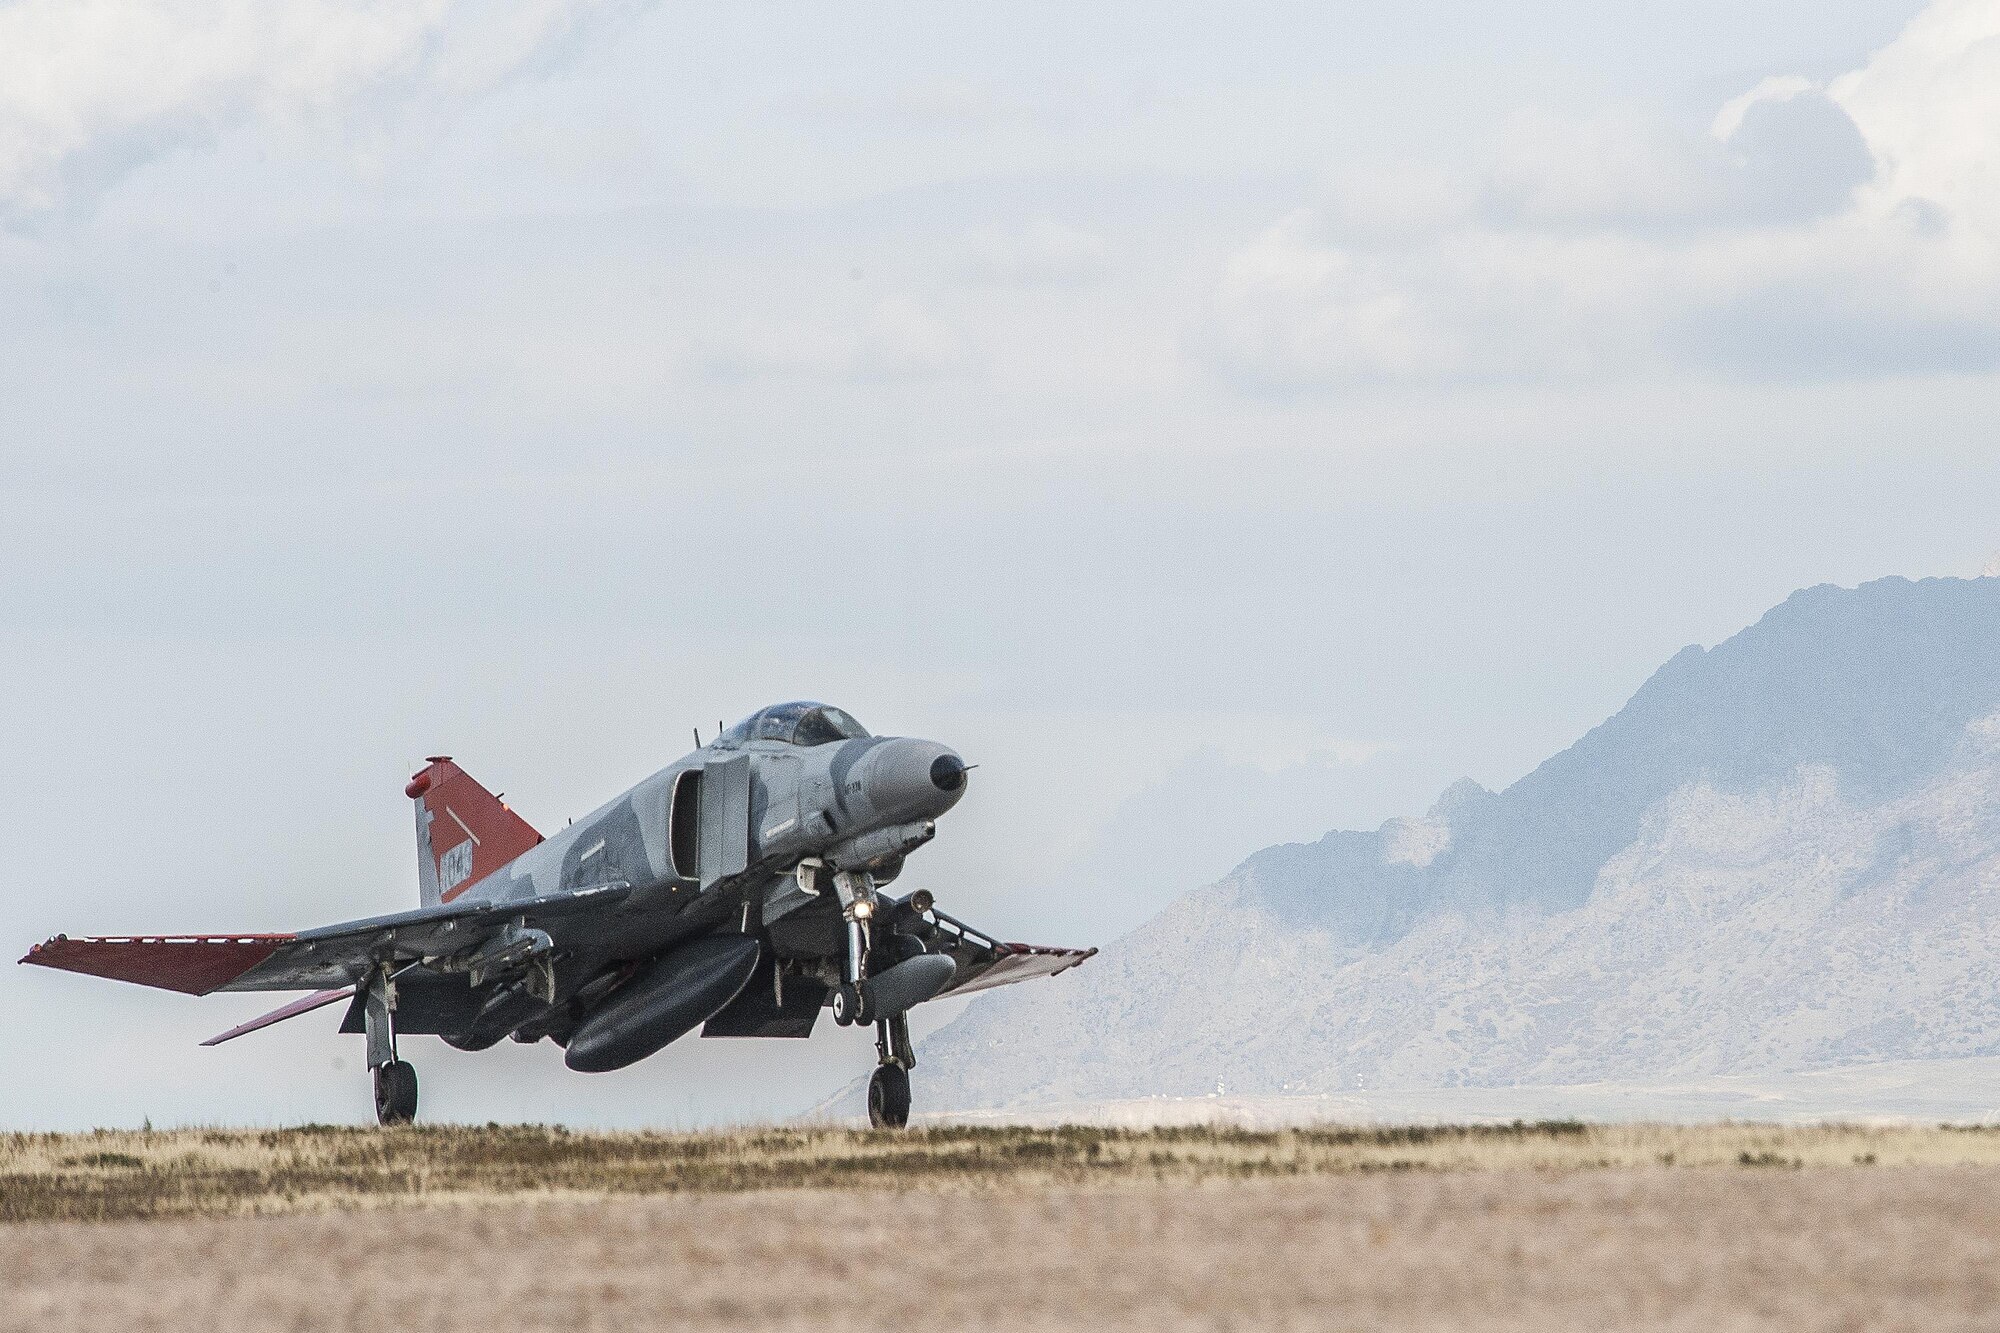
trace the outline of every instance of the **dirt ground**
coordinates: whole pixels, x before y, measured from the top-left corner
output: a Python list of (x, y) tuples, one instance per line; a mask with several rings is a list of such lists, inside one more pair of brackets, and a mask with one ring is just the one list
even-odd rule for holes
[(0, 1229), (0, 1328), (55, 1333), (89, 1330), (601, 1330), (1094, 1329), (1701, 1330), (1771, 1329), (1942, 1330), (2000, 1328), (2000, 1173), (1989, 1167), (1852, 1165), (1793, 1169), (1634, 1167), (1574, 1170), (1380, 1171), (1241, 1181), (977, 1190), (800, 1189), (533, 1202), (465, 1202), (275, 1216), (17, 1224)]

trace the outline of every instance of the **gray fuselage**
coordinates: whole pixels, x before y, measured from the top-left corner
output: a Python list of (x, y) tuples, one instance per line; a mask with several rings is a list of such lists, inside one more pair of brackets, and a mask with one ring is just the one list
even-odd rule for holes
[[(851, 871), (885, 883), (900, 870), (903, 857), (933, 836), (935, 820), (958, 802), (966, 787), (966, 766), (949, 747), (922, 739), (860, 736), (804, 745), (754, 733), (765, 711), (646, 779), (446, 901), (508, 903), (607, 885), (630, 886), (617, 907), (550, 925), (551, 935), (570, 963), (561, 969), (560, 997), (610, 966), (651, 957), (681, 939), (721, 927), (762, 936), (783, 919), (834, 898), (814, 876)], [(792, 932), (800, 941), (823, 937), (830, 955), (841, 946), (832, 932)], [(776, 951), (811, 954), (811, 946)]]

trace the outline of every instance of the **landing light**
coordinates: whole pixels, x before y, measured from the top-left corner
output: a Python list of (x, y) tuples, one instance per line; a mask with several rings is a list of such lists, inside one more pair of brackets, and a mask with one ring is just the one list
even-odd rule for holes
[(855, 902), (852, 909), (855, 920), (865, 920), (873, 916), (874, 905), (870, 900), (863, 899)]

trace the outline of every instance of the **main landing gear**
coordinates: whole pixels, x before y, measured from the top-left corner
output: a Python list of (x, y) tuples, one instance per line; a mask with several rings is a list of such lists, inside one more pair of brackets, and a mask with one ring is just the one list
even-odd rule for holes
[(379, 1066), (373, 1072), (375, 1106), (379, 1122), (384, 1125), (409, 1124), (415, 1117), (418, 1100), (418, 1081), (412, 1064), (396, 1059)]
[(908, 1123), (911, 1106), (911, 1086), (909, 1074), (915, 1063), (909, 1036), (906, 1015), (899, 1014), (892, 1019), (876, 1023), (878, 1063), (869, 1083), (867, 1101), (870, 1124), (873, 1128), (904, 1128)]
[(407, 1124), (414, 1120), (418, 1104), (418, 1083), (414, 1067), (398, 1058), (394, 1028), (395, 992), (394, 975), (388, 964), (382, 964), (371, 974), (364, 997), (364, 1017), (368, 1063), (373, 1075), (375, 1105), (379, 1122), (385, 1126)]
[(911, 1103), (911, 1087), (908, 1072), (893, 1064), (882, 1064), (876, 1069), (869, 1082), (867, 1101), (870, 1124), (872, 1128), (902, 1128), (907, 1125)]

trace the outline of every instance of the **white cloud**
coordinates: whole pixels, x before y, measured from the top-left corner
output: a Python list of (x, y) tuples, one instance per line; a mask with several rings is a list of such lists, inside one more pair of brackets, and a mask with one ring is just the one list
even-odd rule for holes
[(861, 92), (845, 91), (811, 97), (799, 103), (799, 109), (816, 121), (829, 119), (879, 130), (954, 132), (980, 128), (1019, 110), (991, 81), (958, 77), (935, 77), (884, 88), (872, 86)]
[(895, 381), (928, 379), (967, 372), (973, 364), (970, 343), (956, 327), (908, 297), (892, 296), (875, 303), (847, 320), (746, 320), (694, 340), (693, 360), (711, 378), (727, 380), (776, 376), (819, 376), (849, 380)]
[(1403, 228), (1375, 179), (1279, 220), (1224, 265), (1199, 342), (1215, 364), (1241, 382), (1280, 387), (1385, 379), (1601, 377), (1687, 363), (1754, 375), (1847, 375), (2000, 365), (2000, 170), (1989, 145), (2000, 120), (2000, 5), (1993, 0), (1939, 0), (1862, 68), (1822, 86), (1798, 77), (1767, 80), (1719, 109), (1705, 138), (1634, 125), (1524, 117), (1510, 121), (1478, 173), (1455, 189), (1414, 173)]
[(966, 261), (968, 275), (979, 281), (1015, 286), (1075, 286), (1092, 280), (1104, 273), (1110, 249), (1101, 236), (1043, 218), (1016, 228), (984, 228), (968, 238)]
[(1321, 240), (1318, 214), (1304, 209), (1283, 219), (1227, 261), (1217, 298), (1216, 348), (1227, 363), (1262, 379), (1285, 382), (1330, 378), (1400, 377), (1456, 367), (1462, 352), (1449, 330), (1439, 326), (1389, 262)]
[(1490, 226), (1562, 230), (1653, 227), (1680, 224), (1714, 215), (1726, 186), (1726, 158), (1716, 145), (1678, 135), (1665, 127), (1637, 121), (1567, 119), (1544, 113), (1521, 113), (1507, 119), (1477, 181), (1481, 221)]
[(958, 329), (909, 298), (892, 298), (877, 304), (858, 331), (851, 367), (860, 376), (879, 379), (926, 379), (963, 372), (970, 367), (970, 347)]
[(1418, 234), (1433, 233), (1463, 224), (1474, 212), (1478, 203), (1475, 185), (1457, 174), (1434, 165), (1405, 160), (1386, 165), (1350, 170), (1332, 184), (1319, 211), (1336, 233), (1361, 243), (1392, 241)]
[(566, 32), (598, 0), (513, 0), (478, 6), (455, 0), (20, 0), (0, 8), (0, 213), (29, 215), (60, 206), (164, 150), (208, 139), (248, 119), (288, 120), (338, 111), (367, 90), (393, 85), (430, 95), (473, 95), (502, 80)]
[(1764, 102), (1785, 102), (1802, 95), (1817, 91), (1817, 85), (1802, 76), (1773, 76), (1762, 81), (1749, 91), (1725, 103), (1711, 123), (1710, 133), (1717, 141), (1727, 141), (1737, 132), (1751, 107)]

